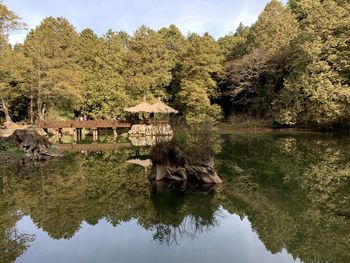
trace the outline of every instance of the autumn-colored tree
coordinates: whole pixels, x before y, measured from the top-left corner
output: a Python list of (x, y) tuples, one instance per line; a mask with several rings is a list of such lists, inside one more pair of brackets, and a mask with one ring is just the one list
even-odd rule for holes
[(5, 126), (10, 125), (12, 121), (10, 114), (9, 105), (8, 101), (10, 100), (13, 92), (11, 89), (12, 78), (15, 73), (15, 65), (21, 61), (14, 58), (14, 53), (8, 41), (8, 37), (11, 32), (24, 28), (25, 26), (17, 15), (6, 7), (1, 1), (0, 4), (0, 95), (2, 110), (5, 116)]
[(76, 108), (81, 97), (79, 90), (81, 82), (81, 70), (78, 64), (78, 35), (73, 26), (65, 19), (61, 17), (57, 18), (49, 17), (43, 20), (39, 26), (28, 34), (24, 43), (25, 53), (32, 61), (35, 68), (33, 73), (37, 78), (33, 91), (37, 101), (37, 116), (39, 120), (43, 119), (48, 109), (52, 108), (56, 108), (62, 111), (71, 110)]

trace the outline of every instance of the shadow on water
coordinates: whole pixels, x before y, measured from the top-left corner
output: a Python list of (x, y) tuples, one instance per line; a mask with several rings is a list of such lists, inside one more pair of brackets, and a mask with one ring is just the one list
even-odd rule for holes
[[(131, 156), (135, 157), (135, 149), (124, 148), (114, 151), (94, 152), (83, 154), (69, 153), (59, 160), (50, 161), (44, 166), (23, 170), (19, 167), (0, 171), (0, 240), (1, 262), (12, 262), (27, 249), (34, 237), (31, 233), (20, 233), (16, 225), (23, 215), (29, 215), (36, 227), (43, 230), (53, 239), (71, 239), (80, 229), (84, 221), (95, 226), (103, 218), (114, 226), (133, 220), (137, 221), (138, 225), (152, 233), (153, 239), (161, 244), (170, 246), (180, 244), (183, 239), (199, 239), (203, 234), (217, 229), (223, 210), (249, 220), (252, 228), (269, 251), (274, 254), (286, 249), (292, 256), (306, 262), (350, 262), (349, 246), (350, 240), (350, 168), (349, 139), (315, 134), (303, 135), (277, 134), (232, 134), (219, 136), (213, 135), (210, 146), (211, 153), (215, 155), (215, 168), (223, 181), (222, 185), (217, 186), (167, 182), (150, 182), (147, 177), (151, 169), (127, 162)], [(196, 149), (190, 147), (187, 141), (196, 140), (185, 136), (179, 139), (188, 152), (194, 153)], [(150, 148), (143, 148), (137, 154), (145, 157), (150, 154)]]

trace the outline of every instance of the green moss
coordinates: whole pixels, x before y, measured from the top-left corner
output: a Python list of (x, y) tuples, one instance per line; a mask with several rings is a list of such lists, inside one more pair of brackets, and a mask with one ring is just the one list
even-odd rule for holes
[(15, 148), (12, 147), (5, 151), (4, 150), (0, 150), (0, 165), (11, 164), (18, 163), (21, 159), (24, 153), (22, 150)]

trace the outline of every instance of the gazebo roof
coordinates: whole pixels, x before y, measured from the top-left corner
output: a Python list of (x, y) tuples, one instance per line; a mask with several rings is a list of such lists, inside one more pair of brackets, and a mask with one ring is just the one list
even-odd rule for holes
[(157, 102), (152, 105), (151, 106), (152, 112), (157, 113), (178, 113), (178, 111), (172, 108), (164, 103), (159, 99)]
[(178, 111), (172, 108), (164, 103), (159, 99), (157, 102), (152, 105), (145, 101), (135, 106), (124, 109), (124, 111), (134, 113), (142, 112), (153, 113), (178, 113)]
[(125, 109), (126, 112), (130, 112), (134, 113), (141, 112), (149, 112), (147, 113), (153, 112), (152, 109), (152, 105), (147, 102), (144, 101), (139, 104), (135, 106), (131, 107)]

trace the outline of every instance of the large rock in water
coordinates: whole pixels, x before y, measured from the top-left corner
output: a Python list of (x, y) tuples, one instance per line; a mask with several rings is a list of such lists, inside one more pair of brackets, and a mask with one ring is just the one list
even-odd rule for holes
[(15, 130), (12, 135), (5, 139), (9, 142), (14, 146), (17, 147), (25, 151), (24, 159), (21, 161), (25, 162), (29, 160), (38, 161), (42, 161), (50, 159), (61, 156), (57, 151), (57, 147), (50, 142), (46, 137), (40, 135), (34, 131), (29, 130), (25, 129), (23, 130)]
[(169, 166), (158, 164), (152, 166), (151, 174), (149, 177), (150, 180), (161, 181), (166, 180), (180, 182), (185, 181), (189, 181), (204, 184), (218, 184), (222, 183), (222, 181), (217, 174), (213, 167), (208, 166), (204, 165), (200, 166), (190, 165), (187, 164), (183, 166)]
[[(209, 155), (204, 158), (194, 158), (185, 153), (180, 147), (170, 142), (171, 143), (166, 143), (157, 145), (152, 149), (151, 158), (153, 164), (149, 178), (151, 181), (164, 181), (181, 182), (185, 181), (194, 183), (205, 184), (220, 184), (222, 181), (217, 174), (214, 168), (214, 161), (213, 157)], [(204, 152), (201, 157), (205, 156)]]

